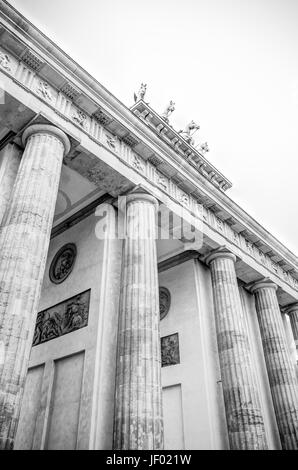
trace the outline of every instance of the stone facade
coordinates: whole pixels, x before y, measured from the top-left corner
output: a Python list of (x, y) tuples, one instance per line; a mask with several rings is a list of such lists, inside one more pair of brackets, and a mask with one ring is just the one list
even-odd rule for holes
[[(0, 0), (0, 77), (7, 94), (0, 111), (5, 117), (5, 127), (0, 123), (0, 223), (0, 449), (184, 449), (297, 449), (298, 409), (296, 361), (290, 349), (298, 339), (298, 259), (225, 195), (232, 183), (206, 160), (204, 148), (196, 151), (186, 131), (179, 133), (169, 123), (169, 113), (161, 117), (138, 95), (130, 111), (6, 3)], [(292, 331), (285, 333), (282, 314), (289, 319)], [(176, 236), (182, 223), (192, 228)], [(172, 236), (157, 238), (157, 232)], [(198, 235), (190, 242), (189, 233)]]

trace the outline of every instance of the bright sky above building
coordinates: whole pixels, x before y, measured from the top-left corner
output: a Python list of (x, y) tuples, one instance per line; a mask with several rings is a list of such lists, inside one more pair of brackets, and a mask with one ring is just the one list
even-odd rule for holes
[(193, 119), (202, 126), (197, 135), (197, 142), (208, 141), (210, 152), (205, 156), (234, 184), (227, 194), (298, 256), (298, 81), (298, 0), (292, 0), (40, 0), (10, 0), (11, 4), (31, 21), (127, 106), (133, 105), (133, 94), (142, 82), (148, 83), (146, 99), (157, 112), (162, 112), (171, 98), (177, 105), (170, 122), (177, 131)]

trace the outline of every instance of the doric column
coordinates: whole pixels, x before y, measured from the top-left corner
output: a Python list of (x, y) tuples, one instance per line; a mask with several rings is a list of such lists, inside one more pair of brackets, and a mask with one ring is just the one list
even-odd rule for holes
[(12, 449), (14, 441), (34, 330), (39, 299), (50, 237), (62, 162), (64, 151), (68, 152), (70, 145), (67, 136), (55, 126), (36, 124), (26, 129), (23, 135), (23, 141), (25, 148), (8, 207), (5, 214), (0, 232), (0, 449)]
[(276, 294), (277, 286), (272, 282), (266, 280), (255, 283), (251, 289), (255, 295), (256, 305), (265, 359), (276, 417), (283, 449), (298, 449), (298, 391), (297, 382), (293, 365), (289, 353), (286, 341), (278, 300)]
[(284, 331), (290, 357), (293, 364), (296, 372), (297, 378), (298, 380), (298, 352), (297, 348), (298, 342), (295, 342), (293, 332), (289, 315), (288, 316), (286, 307), (282, 307), (284, 308), (281, 308), (281, 314), (282, 322), (284, 327)]
[(119, 319), (116, 384), (114, 436), (114, 449), (163, 449), (162, 389), (161, 384), (161, 367), (159, 321), (159, 300), (155, 226), (156, 199), (148, 194), (136, 193), (129, 195), (126, 199), (127, 218), (126, 223), (127, 231), (123, 249), (121, 291)]
[(216, 330), (222, 381), (230, 448), (241, 450), (248, 449), (253, 450), (266, 449), (267, 445), (264, 424), (253, 364), (246, 323), (241, 303), (235, 269), (236, 256), (225, 249), (215, 251), (207, 257), (206, 262), (210, 265), (212, 281), (215, 313)]
[(296, 344), (296, 348), (298, 349), (298, 302), (295, 303), (289, 306), (285, 309), (285, 313), (289, 315), (290, 321), (294, 339)]
[(13, 187), (19, 167), (21, 158), (22, 151), (16, 144), (10, 143), (3, 148), (0, 153), (0, 225), (2, 220), (9, 202)]

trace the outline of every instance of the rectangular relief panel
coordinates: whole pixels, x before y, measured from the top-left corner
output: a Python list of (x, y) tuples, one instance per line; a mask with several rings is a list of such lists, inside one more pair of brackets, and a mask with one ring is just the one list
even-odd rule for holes
[(15, 445), (15, 449), (21, 449), (28, 450), (32, 449), (33, 445), (35, 428), (40, 405), (41, 394), (44, 372), (44, 363), (35, 367), (28, 369), (25, 386), (17, 432)]
[(176, 333), (161, 338), (161, 357), (162, 367), (167, 366), (178, 364), (180, 363), (179, 339), (178, 333)]
[(88, 322), (90, 295), (91, 290), (90, 289), (86, 291), (68, 299), (56, 305), (38, 313), (34, 336), (33, 342), (33, 346), (37, 345), (87, 326)]
[(80, 408), (82, 387), (82, 381), (84, 369), (84, 351), (77, 354), (59, 359), (55, 363), (55, 374), (53, 386), (46, 443), (46, 449), (71, 450), (76, 449), (78, 434), (78, 429)]
[(182, 398), (181, 384), (175, 385), (163, 388), (163, 405), (164, 425), (164, 429), (165, 449), (177, 450), (185, 448), (183, 419)]

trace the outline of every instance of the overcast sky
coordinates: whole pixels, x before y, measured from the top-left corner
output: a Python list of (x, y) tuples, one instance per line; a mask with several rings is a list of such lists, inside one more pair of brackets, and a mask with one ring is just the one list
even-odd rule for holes
[(162, 112), (170, 99), (175, 100), (176, 108), (170, 123), (178, 130), (193, 119), (201, 125), (197, 142), (208, 141), (210, 151), (206, 157), (234, 184), (227, 194), (245, 210), (298, 256), (298, 212), (297, 208), (298, 168), (298, 0), (26, 0), (9, 0), (15, 7), (61, 47), (127, 106), (133, 105), (133, 93), (142, 81), (148, 83), (146, 99), (157, 112)]

